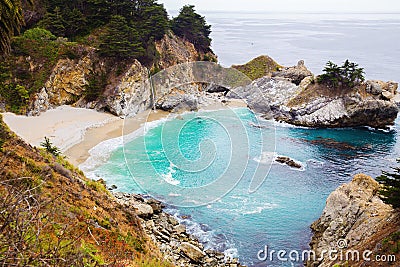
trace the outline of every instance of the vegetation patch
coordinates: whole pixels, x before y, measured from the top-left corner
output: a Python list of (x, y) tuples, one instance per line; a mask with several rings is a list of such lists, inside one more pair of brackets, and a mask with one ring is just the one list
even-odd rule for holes
[[(385, 203), (390, 205), (394, 208), (396, 209), (400, 208), (400, 169), (399, 167), (395, 167), (394, 169), (393, 167), (393, 172), (389, 172), (383, 171), (381, 176), (377, 177), (377, 179), (376, 179), (382, 186), (380, 193), (382, 199)], [(397, 161), (400, 162), (400, 160)]]
[(332, 62), (328, 61), (323, 71), (324, 73), (318, 76), (317, 79), (318, 83), (325, 84), (329, 86), (334, 88), (343, 87), (352, 88), (357, 85), (365, 81), (364, 73), (365, 75), (364, 69), (359, 67), (358, 64), (346, 60), (341, 67)]
[(282, 67), (271, 58), (267, 56), (260, 56), (243, 65), (233, 65), (232, 68), (234, 68), (238, 70), (247, 76), (252, 80), (255, 80), (263, 77), (267, 75), (271, 75), (273, 72), (277, 71)]

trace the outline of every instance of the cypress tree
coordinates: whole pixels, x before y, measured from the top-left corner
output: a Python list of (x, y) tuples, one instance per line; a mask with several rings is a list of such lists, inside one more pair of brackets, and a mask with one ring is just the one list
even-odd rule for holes
[(211, 30), (211, 26), (207, 24), (204, 17), (196, 13), (193, 5), (185, 5), (180, 11), (178, 16), (172, 20), (172, 29), (174, 33), (181, 37), (185, 38), (194, 44), (196, 48), (203, 52), (207, 52), (210, 51), (211, 40), (210, 36)]
[(127, 22), (125, 18), (119, 15), (115, 15), (111, 17), (110, 23), (107, 26), (107, 33), (101, 38), (101, 42), (99, 47), (99, 51), (100, 55), (105, 57), (128, 58), (136, 58), (144, 54), (144, 49), (140, 40), (138, 32), (133, 28), (129, 27)]
[(391, 173), (383, 171), (381, 176), (377, 177), (377, 181), (382, 185), (382, 189), (380, 192), (382, 200), (386, 203), (392, 205), (393, 208), (399, 208), (400, 206), (400, 167), (395, 167), (397, 168), (393, 168), (395, 172)]

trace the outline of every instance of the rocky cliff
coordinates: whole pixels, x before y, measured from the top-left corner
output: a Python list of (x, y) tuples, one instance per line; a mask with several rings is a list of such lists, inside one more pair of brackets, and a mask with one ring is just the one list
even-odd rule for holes
[[(82, 107), (92, 108), (108, 111), (118, 116), (134, 115), (149, 108), (152, 104), (149, 80), (150, 72), (158, 71), (182, 63), (203, 60), (217, 61), (216, 56), (210, 52), (206, 54), (200, 52), (196, 50), (193, 44), (169, 32), (159, 41), (157, 41), (155, 45), (159, 58), (150, 69), (136, 60), (131, 61), (128, 65), (117, 62), (107, 62), (107, 60), (100, 59), (93, 49), (87, 48), (87, 52), (84, 57), (75, 59), (60, 59), (53, 69), (50, 76), (42, 89), (32, 99), (28, 115), (38, 115), (42, 112), (50, 108), (65, 104), (72, 104)], [(102, 79), (94, 74), (104, 75), (106, 79), (97, 98), (93, 100), (87, 98), (90, 83), (90, 79)]]
[[(376, 256), (388, 256), (392, 254), (398, 254), (398, 250), (393, 250), (386, 244), (392, 242), (396, 248), (398, 240), (391, 240), (400, 229), (400, 217), (399, 213), (394, 211), (389, 205), (384, 204), (377, 194), (380, 186), (375, 180), (368, 176), (359, 173), (350, 183), (341, 186), (332, 193), (328, 198), (326, 202), (326, 206), (320, 218), (311, 225), (314, 234), (310, 245), (312, 250), (316, 253), (316, 257), (307, 262), (307, 266), (318, 266), (322, 267), (339, 266), (393, 266), (394, 262), (390, 261), (378, 263)], [(353, 256), (354, 251), (359, 251), (359, 257)], [(329, 252), (334, 253), (329, 257)]]
[(233, 89), (229, 96), (234, 98), (238, 95), (243, 96), (249, 107), (262, 114), (267, 118), (285, 122), (299, 126), (332, 128), (337, 127), (346, 127), (369, 126), (377, 128), (384, 128), (389, 125), (393, 125), (398, 113), (396, 99), (398, 84), (394, 82), (368, 81), (352, 88), (333, 88), (317, 83), (313, 74), (305, 67), (304, 62), (300, 61), (297, 66), (283, 68), (269, 75), (253, 81), (250, 85)]

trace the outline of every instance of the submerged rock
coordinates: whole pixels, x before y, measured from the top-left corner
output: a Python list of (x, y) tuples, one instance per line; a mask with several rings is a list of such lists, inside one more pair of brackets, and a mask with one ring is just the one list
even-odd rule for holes
[(289, 166), (290, 167), (298, 169), (302, 168), (302, 165), (296, 162), (292, 159), (288, 158), (290, 157), (278, 156), (280, 157), (277, 157), (275, 161), (279, 163), (285, 164)]

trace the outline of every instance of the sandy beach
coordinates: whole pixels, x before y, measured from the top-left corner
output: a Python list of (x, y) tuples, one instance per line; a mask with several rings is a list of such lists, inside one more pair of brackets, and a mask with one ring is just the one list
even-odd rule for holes
[[(141, 128), (145, 122), (150, 122), (162, 119), (168, 117), (170, 113), (159, 110), (155, 111), (149, 110), (136, 115), (136, 116), (124, 119), (120, 118), (108, 113), (99, 112), (94, 110), (81, 108), (76, 108), (69, 106), (61, 106), (43, 113), (39, 116), (35, 117), (29, 117), (21, 115), (16, 115), (12, 113), (2, 113), (3, 119), (10, 129), (27, 142), (33, 146), (39, 147), (45, 136), (48, 137), (53, 144), (61, 149), (62, 152), (73, 165), (78, 166), (87, 160), (90, 155), (89, 150), (105, 140), (116, 138), (133, 132)], [(215, 110), (223, 108), (236, 107), (242, 107), (246, 106), (243, 102), (234, 100), (227, 104), (217, 103), (202, 108), (201, 110)]]

